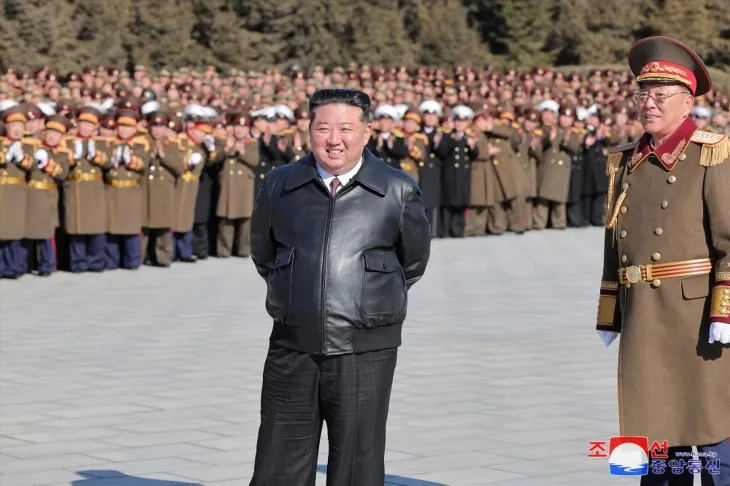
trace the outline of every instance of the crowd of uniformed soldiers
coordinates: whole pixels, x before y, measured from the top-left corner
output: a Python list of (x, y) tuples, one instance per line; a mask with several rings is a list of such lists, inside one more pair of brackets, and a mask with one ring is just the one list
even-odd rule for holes
[[(59, 78), (46, 68), (32, 75), (9, 70), (0, 80), (0, 277), (13, 279), (30, 272), (46, 276), (59, 269), (75, 272), (135, 269), (144, 264), (166, 267), (173, 262), (194, 262), (211, 256), (249, 256), (249, 221), (257, 189), (268, 170), (297, 160), (309, 151), (307, 98), (319, 87), (344, 86), (362, 89), (374, 99), (374, 129), (368, 148), (390, 165), (404, 171), (419, 183), (434, 237), (460, 237), (603, 224), (607, 188), (606, 149), (635, 139), (642, 133), (630, 95), (632, 88), (626, 73), (597, 71), (587, 78), (540, 69), (524, 73), (457, 67), (451, 72), (432, 69), (336, 68), (328, 74), (317, 65), (307, 73), (294, 66), (287, 75), (275, 70), (259, 73), (231, 72), (225, 77), (210, 69), (202, 73), (186, 70), (152, 73), (139, 65), (132, 74), (101, 68)], [(693, 115), (700, 129), (727, 131), (730, 102), (721, 92), (713, 92)]]

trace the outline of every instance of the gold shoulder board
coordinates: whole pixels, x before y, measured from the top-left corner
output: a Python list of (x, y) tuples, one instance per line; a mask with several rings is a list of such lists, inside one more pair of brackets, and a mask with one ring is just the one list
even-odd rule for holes
[(538, 128), (533, 131), (533, 132), (535, 135), (540, 136), (544, 135), (544, 133), (542, 129), (540, 128)]
[(517, 123), (513, 123), (511, 124), (514, 129), (519, 129), (520, 127), (521, 126)]
[(638, 142), (637, 141), (633, 141), (628, 143), (611, 148), (608, 150), (610, 154), (611, 153), (623, 152), (629, 150), (633, 150), (636, 146)]
[(723, 134), (718, 134), (701, 130), (697, 130), (691, 139), (692, 142), (702, 145), (699, 162), (701, 166), (709, 167), (717, 165), (727, 161), (730, 157), (730, 140)]
[(258, 142), (258, 139), (254, 137), (250, 137), (252, 138), (247, 139), (245, 143), (247, 144), (256, 143)]
[(393, 129), (391, 133), (395, 136), (398, 137), (403, 137), (403, 133), (399, 130), (397, 129)]

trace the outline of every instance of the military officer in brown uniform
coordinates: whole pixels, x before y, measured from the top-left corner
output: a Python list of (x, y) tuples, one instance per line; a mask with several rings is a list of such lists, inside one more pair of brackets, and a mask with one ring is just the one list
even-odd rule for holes
[[(636, 99), (645, 133), (635, 142), (613, 149), (608, 158), (609, 189), (604, 251), (604, 261), (597, 320), (598, 333), (607, 345), (620, 334), (618, 379), (620, 435), (648, 437), (649, 444), (667, 442), (671, 460), (697, 446), (704, 464), (715, 458), (719, 474), (712, 476), (703, 471), (703, 485), (730, 485), (730, 289), (730, 143), (725, 136), (698, 130), (690, 116), (695, 97), (708, 93), (712, 84), (703, 63), (688, 47), (668, 37), (650, 37), (637, 42), (629, 53), (629, 64), (640, 86)], [(641, 485), (692, 484), (692, 477), (685, 469), (682, 480), (663, 461), (651, 460), (648, 476), (642, 477)]]
[(27, 174), (35, 168), (36, 163), (32, 156), (33, 147), (23, 140), (23, 136), (26, 118), (23, 108), (18, 103), (11, 100), (0, 101), (0, 109), (6, 132), (6, 136), (0, 139), (0, 278), (18, 278), (23, 274), (24, 266), (20, 260), (21, 252), (21, 240), (24, 236), (27, 202)]
[(157, 266), (166, 267), (171, 264), (173, 257), (173, 246), (172, 229), (176, 211), (175, 191), (177, 179), (185, 172), (184, 155), (175, 141), (171, 140), (168, 127), (170, 122), (167, 115), (158, 109), (148, 113), (146, 118), (149, 129), (151, 150), (148, 154), (146, 169), (141, 181), (143, 194), (142, 215), (142, 238), (143, 258), (151, 255), (150, 262)]
[[(568, 117), (569, 122), (565, 121), (566, 115), (564, 114), (559, 126), (553, 122), (546, 124), (543, 128), (544, 133), (543, 146), (543, 157), (538, 166), (538, 198), (535, 204), (535, 211), (533, 219), (535, 229), (544, 229), (550, 220), (553, 229), (565, 229), (567, 225), (566, 205), (571, 175), (571, 159), (581, 149), (583, 137), (577, 129), (572, 128), (572, 120)], [(550, 103), (546, 105), (545, 109), (558, 112)]]
[(253, 208), (255, 180), (253, 169), (259, 162), (258, 140), (248, 135), (246, 128), (246, 120), (244, 116), (239, 116), (232, 121), (233, 132), (225, 147), (225, 159), (219, 175), (220, 192), (217, 203), (216, 214), (218, 218), (217, 247), (217, 257), (226, 258), (232, 255), (239, 257), (248, 257), (250, 253), (250, 219)]
[(142, 264), (142, 245), (141, 236), (143, 197), (140, 183), (150, 151), (149, 138), (138, 135), (137, 125), (140, 120), (140, 114), (134, 109), (123, 108), (116, 111), (115, 123), (117, 135), (115, 140), (110, 141), (110, 168), (105, 175), (108, 216), (108, 228), (106, 242), (106, 268), (110, 270), (120, 268), (131, 270), (137, 269)]
[(403, 138), (406, 145), (407, 155), (400, 162), (400, 168), (410, 176), (417, 182), (419, 182), (420, 170), (425, 164), (425, 160), (429, 155), (428, 147), (429, 141), (427, 136), (419, 131), (422, 121), (421, 116), (417, 111), (407, 110), (404, 115), (403, 132)]
[(105, 270), (105, 235), (107, 228), (107, 210), (105, 188), (103, 180), (103, 169), (109, 168), (109, 158), (105, 153), (107, 141), (94, 136), (101, 118), (101, 113), (96, 106), (84, 106), (78, 112), (78, 130), (76, 136), (64, 139), (67, 147), (73, 151), (73, 158), (69, 172), (63, 184), (64, 229), (70, 240), (70, 253), (69, 266), (72, 273), (90, 271), (99, 272)]
[(48, 276), (56, 270), (56, 250), (54, 238), (56, 229), (59, 225), (59, 201), (58, 186), (65, 178), (73, 160), (73, 152), (68, 148), (63, 146), (62, 140), (72, 124), (65, 116), (54, 115), (47, 118), (42, 135), (42, 141), (34, 153), (34, 159), (38, 165), (29, 173), (27, 200), (23, 262), (28, 270), (30, 262), (36, 262), (35, 266), (39, 276)]
[(504, 233), (508, 228), (519, 233), (524, 232), (524, 224), (522, 220), (522, 196), (525, 190), (524, 175), (512, 146), (518, 134), (508, 121), (495, 121), (495, 114), (489, 110), (480, 110), (473, 120), (478, 133), (478, 140), (477, 144), (479, 157), (472, 162), (471, 183), (471, 208), (467, 213), (467, 236), (481, 236), (488, 230), (490, 234), (498, 235)]
[(526, 185), (524, 196), (523, 214), (525, 218), (525, 229), (530, 231), (533, 227), (534, 203), (537, 196), (537, 166), (538, 162), (542, 157), (542, 148), (543, 130), (539, 127), (540, 121), (540, 112), (535, 109), (530, 109), (524, 114), (523, 128), (519, 134), (519, 139), (517, 151), (517, 157), (521, 164)]
[(298, 160), (309, 152), (311, 146), (309, 134), (309, 126), (310, 120), (309, 116), (308, 105), (305, 103), (298, 108), (295, 113), (296, 119), (296, 127), (293, 133), (292, 142), (292, 147), (294, 155), (294, 161)]

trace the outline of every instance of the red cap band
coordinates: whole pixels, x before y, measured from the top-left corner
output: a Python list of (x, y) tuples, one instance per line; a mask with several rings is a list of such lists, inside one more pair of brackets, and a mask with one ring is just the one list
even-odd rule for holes
[(666, 61), (651, 61), (643, 67), (637, 79), (638, 82), (651, 79), (660, 79), (670, 81), (675, 81), (685, 85), (691, 90), (693, 94), (696, 92), (697, 82), (693, 72), (680, 65)]

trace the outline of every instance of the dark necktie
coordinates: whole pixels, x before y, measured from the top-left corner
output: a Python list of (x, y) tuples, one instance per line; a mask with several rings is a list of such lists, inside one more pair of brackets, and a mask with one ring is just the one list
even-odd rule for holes
[(341, 185), (341, 181), (336, 177), (331, 181), (330, 186), (331, 194), (334, 198), (337, 192), (337, 191)]

